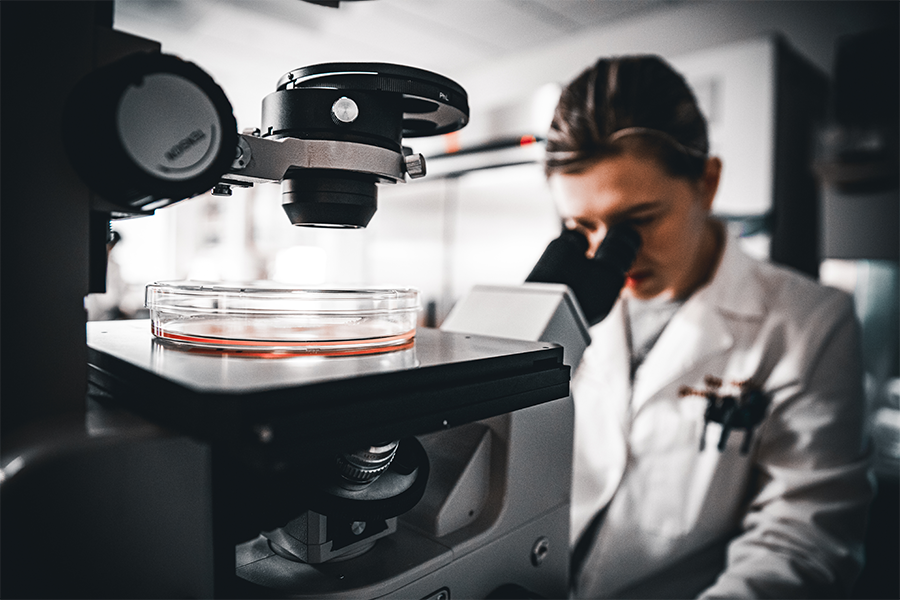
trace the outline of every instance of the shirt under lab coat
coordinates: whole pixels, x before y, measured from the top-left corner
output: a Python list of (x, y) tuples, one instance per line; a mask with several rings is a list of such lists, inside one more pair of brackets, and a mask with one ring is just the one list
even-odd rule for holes
[[(621, 303), (591, 331), (592, 341), (572, 381), (576, 412), (572, 526), (573, 545), (599, 510), (607, 511), (575, 582), (576, 597), (820, 597), (848, 592), (861, 567), (865, 518), (872, 492), (863, 440), (864, 407), (858, 346), (858, 329), (850, 297), (783, 268), (744, 256), (735, 239), (729, 239), (713, 281), (696, 292), (675, 314), (631, 382), (626, 327)], [(734, 429), (723, 452), (717, 449), (722, 425), (712, 422), (706, 429), (704, 451), (699, 451), (707, 398), (678, 395), (683, 386), (703, 390), (708, 375), (728, 383), (752, 380), (771, 398), (764, 418), (755, 431), (749, 453), (739, 452), (746, 432)]]

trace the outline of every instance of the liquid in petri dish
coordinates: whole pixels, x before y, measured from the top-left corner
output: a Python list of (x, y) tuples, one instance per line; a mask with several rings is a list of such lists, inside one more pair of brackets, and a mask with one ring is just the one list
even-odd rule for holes
[(156, 337), (180, 344), (210, 349), (266, 351), (333, 354), (368, 353), (408, 346), (414, 338), (419, 307), (418, 291), (410, 288), (352, 288), (332, 289), (288, 287), (262, 283), (234, 285), (197, 282), (157, 282), (146, 287), (145, 304), (150, 311), (152, 332)]

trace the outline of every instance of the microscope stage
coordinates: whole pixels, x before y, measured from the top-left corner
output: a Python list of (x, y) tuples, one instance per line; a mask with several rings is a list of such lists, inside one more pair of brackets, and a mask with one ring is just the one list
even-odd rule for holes
[(124, 408), (156, 423), (210, 442), (259, 446), (277, 454), (299, 452), (313, 444), (351, 444), (361, 440), (386, 440), (427, 433), (568, 396), (569, 368), (562, 363), (562, 347), (551, 344), (452, 333), (420, 328), (410, 348), (358, 356), (291, 355), (272, 358), (190, 352), (159, 341), (151, 334), (149, 321), (88, 322), (87, 330), (89, 374), (92, 396), (107, 405)]

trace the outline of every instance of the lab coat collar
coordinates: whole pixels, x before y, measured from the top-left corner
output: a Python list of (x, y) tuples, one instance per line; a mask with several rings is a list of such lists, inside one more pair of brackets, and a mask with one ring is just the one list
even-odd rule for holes
[(737, 236), (729, 234), (726, 238), (722, 257), (714, 277), (711, 282), (694, 294), (693, 298), (699, 298), (719, 312), (738, 317), (751, 318), (765, 316), (765, 301), (763, 287), (749, 284), (749, 280), (755, 277), (755, 267), (756, 261), (744, 253), (740, 247), (740, 241)]
[(753, 261), (740, 250), (738, 239), (728, 236), (720, 262), (713, 279), (690, 298), (673, 317), (638, 371), (633, 385), (632, 404), (632, 415), (663, 388), (675, 382), (686, 372), (718, 355), (730, 350), (735, 342), (728, 321), (734, 317), (751, 318), (764, 314), (763, 301), (756, 286), (746, 286), (747, 279), (753, 276)]

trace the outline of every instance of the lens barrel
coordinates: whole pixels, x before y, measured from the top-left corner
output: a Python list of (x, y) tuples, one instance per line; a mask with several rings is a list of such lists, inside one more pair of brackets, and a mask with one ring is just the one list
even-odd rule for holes
[(365, 228), (377, 210), (377, 198), (376, 181), (374, 177), (350, 172), (306, 170), (297, 170), (289, 174), (282, 182), (282, 201), (284, 210), (293, 224), (311, 226), (341, 228)]

